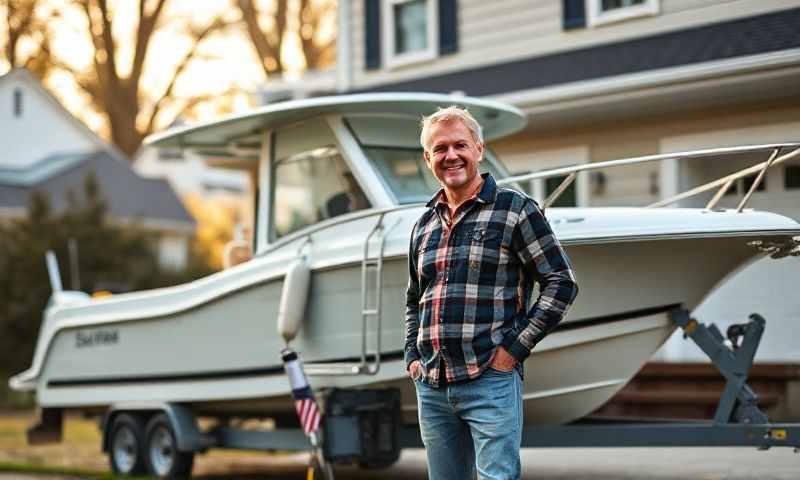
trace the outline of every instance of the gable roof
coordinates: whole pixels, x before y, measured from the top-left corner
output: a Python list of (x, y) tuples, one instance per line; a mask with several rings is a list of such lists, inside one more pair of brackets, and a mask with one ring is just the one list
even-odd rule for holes
[[(113, 157), (108, 151), (101, 150), (92, 152), (57, 154), (39, 162), (33, 167), (12, 177), (6, 169), (4, 178), (0, 174), (0, 207), (16, 210), (25, 210), (34, 192), (41, 192), (49, 197), (53, 210), (59, 211), (67, 207), (66, 195), (72, 191), (81, 198), (83, 194), (83, 187), (86, 176), (92, 173), (96, 176), (102, 196), (108, 201), (108, 215), (118, 221), (141, 223), (144, 227), (188, 231), (194, 230), (195, 222), (169, 185), (165, 180), (145, 178), (137, 175), (125, 161)], [(55, 170), (47, 166), (60, 162), (59, 168)]]
[(27, 70), (18, 68), (0, 76), (0, 88), (13, 81), (21, 81), (52, 107), (50, 111), (75, 127), (96, 149), (89, 151), (62, 151), (54, 152), (24, 168), (0, 168), (0, 211), (16, 216), (24, 213), (34, 192), (41, 192), (49, 197), (52, 207), (56, 212), (65, 208), (67, 192), (73, 191), (81, 197), (85, 178), (91, 172), (95, 173), (101, 192), (108, 202), (108, 215), (117, 221), (137, 222), (148, 228), (191, 232), (195, 227), (195, 221), (187, 211), (166, 180), (145, 178), (135, 173), (125, 155), (99, 137), (82, 122), (76, 118)]

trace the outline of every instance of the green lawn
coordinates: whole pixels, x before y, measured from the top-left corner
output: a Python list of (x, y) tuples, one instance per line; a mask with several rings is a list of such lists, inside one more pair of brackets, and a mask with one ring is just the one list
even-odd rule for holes
[[(77, 417), (66, 417), (63, 442), (37, 446), (28, 446), (24, 434), (34, 420), (34, 413), (29, 411), (0, 413), (0, 472), (22, 472), (71, 476), (93, 480), (122, 478), (111, 475), (107, 456), (101, 452), (101, 435), (96, 421)], [(260, 452), (218, 450), (196, 457), (193, 474), (213, 478), (256, 478), (278, 476), (272, 478), (297, 478), (298, 466), (306, 462), (305, 454), (276, 455)]]

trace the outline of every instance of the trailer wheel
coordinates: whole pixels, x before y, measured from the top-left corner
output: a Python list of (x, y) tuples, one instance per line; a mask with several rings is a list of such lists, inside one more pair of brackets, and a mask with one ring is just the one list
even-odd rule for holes
[(180, 452), (177, 447), (177, 443), (171, 422), (165, 414), (157, 414), (148, 422), (145, 432), (145, 443), (147, 468), (150, 474), (160, 478), (167, 478), (172, 479), (189, 477), (193, 466), (194, 452)]
[(141, 417), (129, 414), (123, 413), (114, 417), (109, 439), (109, 458), (112, 470), (115, 474), (130, 475), (140, 475), (146, 472), (143, 443), (144, 435), (144, 422)]

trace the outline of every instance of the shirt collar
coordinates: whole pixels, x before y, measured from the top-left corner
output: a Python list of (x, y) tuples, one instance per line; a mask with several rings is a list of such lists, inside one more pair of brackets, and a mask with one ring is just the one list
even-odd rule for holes
[[(487, 172), (480, 175), (484, 180), (482, 187), (475, 200), (482, 203), (491, 203), (495, 201), (497, 187), (495, 181), (490, 173)], [(438, 190), (434, 196), (429, 201), (426, 205), (429, 208), (433, 207), (440, 203), (444, 204), (444, 188)]]

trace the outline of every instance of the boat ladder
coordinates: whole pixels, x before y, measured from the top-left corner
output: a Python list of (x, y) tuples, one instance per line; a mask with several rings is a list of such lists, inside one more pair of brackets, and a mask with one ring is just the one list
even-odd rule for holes
[[(362, 302), (361, 315), (361, 354), (358, 362), (310, 363), (305, 364), (305, 370), (308, 375), (374, 375), (379, 372), (381, 360), (382, 309), (382, 292), (383, 264), (385, 244), (388, 233), (398, 224), (399, 220), (388, 228), (384, 224), (384, 219), (386, 212), (382, 212), (376, 224), (365, 239), (361, 264), (361, 298)], [(374, 323), (375, 331), (374, 349), (370, 349), (369, 334), (370, 323)], [(370, 246), (376, 242), (378, 251), (376, 256), (371, 256)]]

